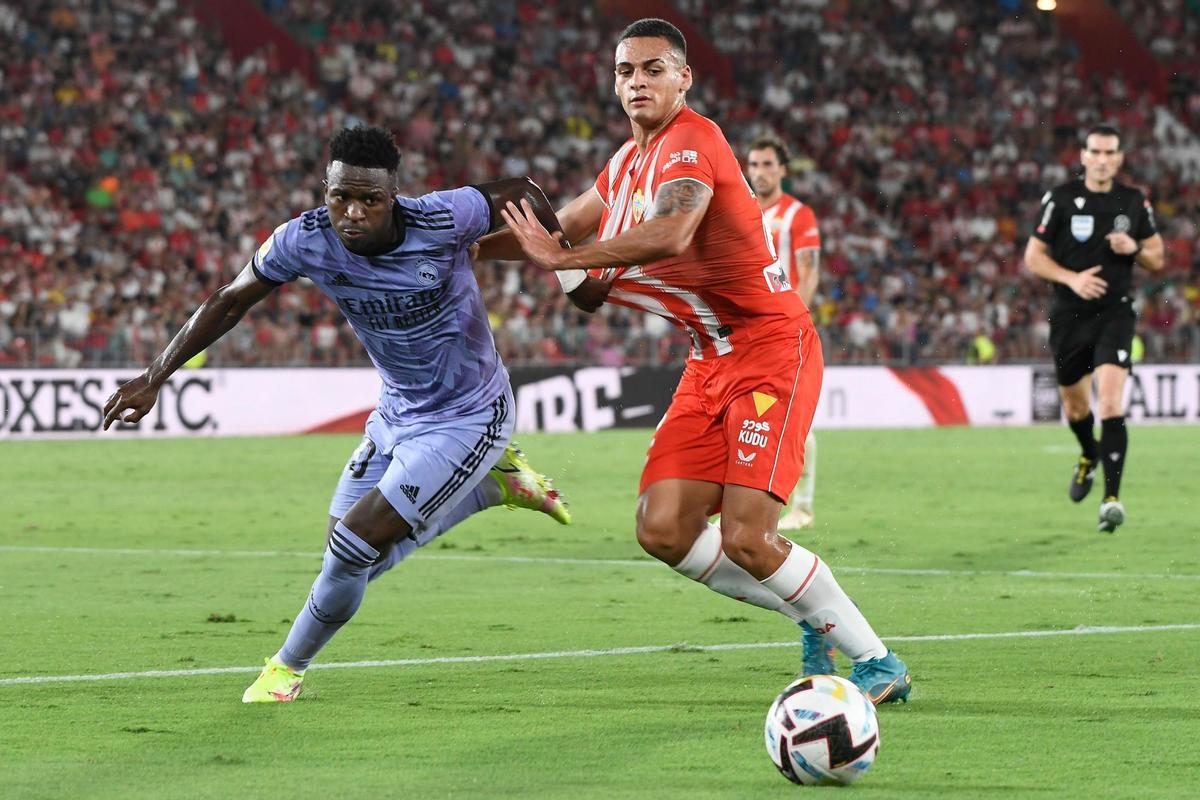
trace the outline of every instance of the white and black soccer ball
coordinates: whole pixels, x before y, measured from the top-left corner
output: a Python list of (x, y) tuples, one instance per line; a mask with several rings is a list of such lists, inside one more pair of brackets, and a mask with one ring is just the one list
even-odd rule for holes
[(859, 779), (876, 759), (880, 741), (878, 721), (875, 707), (862, 691), (849, 681), (833, 675), (820, 675), (801, 678), (792, 683), (776, 698), (767, 714), (765, 725), (765, 744), (772, 761), (782, 774), (792, 782), (803, 785), (834, 784), (850, 784)]

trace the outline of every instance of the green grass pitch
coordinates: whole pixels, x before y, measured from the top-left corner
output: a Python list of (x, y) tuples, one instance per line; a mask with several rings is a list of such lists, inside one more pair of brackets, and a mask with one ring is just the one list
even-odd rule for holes
[[(319, 566), (328, 495), (356, 437), (140, 441), (0, 442), (0, 796), (7, 798), (502, 798), (772, 798), (838, 790), (793, 788), (771, 767), (761, 740), (764, 711), (798, 669), (798, 646), (703, 650), (697, 646), (788, 642), (797, 632), (781, 618), (713, 594), (643, 557), (633, 536), (634, 497), (648, 431), (522, 437), (523, 447), (569, 496), (578, 523), (565, 529), (534, 513), (491, 510), (467, 522), (370, 587), (362, 610), (322, 654), (318, 664), (410, 659), (406, 665), (311, 670), (300, 702), (278, 706), (244, 706), (239, 699), (264, 657), (277, 649)], [(1196, 792), (1200, 638), (1197, 627), (1039, 637), (1024, 634), (1089, 626), (1151, 627), (1200, 623), (1199, 427), (1133, 427), (1124, 496), (1130, 520), (1114, 537), (1094, 531), (1101, 484), (1081, 507), (1064, 496), (1074, 453), (1065, 428), (821, 431), (816, 529), (799, 540), (831, 562), (842, 583), (911, 667), (915, 686), (910, 704), (880, 708), (882, 745), (876, 766), (849, 793), (879, 798), (1179, 798)], [(14, 683), (22, 677), (199, 670), (223, 666), (247, 671), (57, 683)], [(1022, 633), (1008, 638), (904, 640), (908, 637), (973, 633)], [(490, 656), (576, 652), (539, 660)], [(577, 652), (675, 645), (639, 653)]]

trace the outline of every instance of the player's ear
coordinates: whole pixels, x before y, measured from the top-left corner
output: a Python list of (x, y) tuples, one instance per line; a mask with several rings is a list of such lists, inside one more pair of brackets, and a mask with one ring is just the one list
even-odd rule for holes
[(683, 80), (680, 92), (681, 94), (687, 92), (691, 87), (693, 83), (693, 78), (690, 66), (685, 64), (681, 69), (681, 73)]

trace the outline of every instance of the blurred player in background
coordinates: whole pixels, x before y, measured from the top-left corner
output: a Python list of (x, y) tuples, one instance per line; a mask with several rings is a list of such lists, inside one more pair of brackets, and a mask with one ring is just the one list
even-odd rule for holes
[[(1164, 265), (1164, 243), (1156, 228), (1151, 206), (1140, 190), (1114, 180), (1123, 162), (1120, 132), (1103, 124), (1088, 130), (1080, 156), (1085, 176), (1053, 188), (1043, 197), (1038, 224), (1026, 247), (1025, 262), (1032, 273), (1055, 284), (1050, 320), (1050, 340), (1061, 397), (1068, 422), (1082, 449), (1069, 486), (1069, 498), (1078, 504), (1090, 493), (1097, 462), (1103, 462), (1105, 488), (1097, 529), (1111, 533), (1125, 521), (1125, 510), (1118, 498), (1128, 445), (1123, 403), (1124, 384), (1131, 368), (1136, 314), (1132, 305), (1132, 275), (1135, 264), (1156, 272)], [(1102, 436), (1097, 444), (1091, 405), (1094, 371)]]
[(208, 298), (143, 374), (120, 387), (105, 403), (105, 430), (117, 419), (135, 423), (150, 411), (165, 380), (187, 360), (220, 339), (254, 305), (284, 283), (307, 276), (340, 307), (383, 379), (379, 403), (367, 421), (365, 438), (352, 455), (332, 497), (323, 566), (284, 643), (243, 696), (243, 702), (286, 702), (298, 697), (306, 668), (324, 645), (359, 608), (369, 579), (475, 512), (499, 504), (539, 509), (565, 524), (571, 521), (559, 497), (509, 443), (515, 420), (509, 376), (496, 351), (468, 251), (476, 240), (502, 223), (495, 209), (515, 199), (539, 210), (546, 224), (557, 227), (552, 207), (529, 179), (512, 179), (409, 198), (398, 196), (399, 152), (386, 129), (358, 127), (341, 131), (331, 139), (325, 179), (325, 203), (276, 228), (237, 278)]
[[(812, 209), (797, 198), (782, 191), (782, 181), (786, 174), (789, 159), (787, 149), (780, 140), (762, 137), (751, 144), (747, 157), (747, 173), (772, 238), (779, 262), (791, 286), (800, 296), (806, 307), (811, 310), (819, 278), (820, 237), (817, 219)], [(803, 470), (786, 512), (779, 522), (779, 530), (796, 530), (813, 527), (815, 521), (814, 506), (817, 449), (815, 436), (810, 428), (804, 444)]]
[[(636, 535), (645, 551), (717, 592), (807, 622), (856, 662), (850, 678), (877, 703), (905, 699), (911, 689), (907, 668), (883, 643), (819, 557), (776, 533), (781, 509), (800, 475), (805, 437), (817, 403), (823, 368), (821, 347), (807, 310), (780, 268), (761, 213), (737, 159), (719, 128), (685, 104), (692, 79), (683, 35), (667, 21), (646, 18), (627, 27), (616, 48), (615, 89), (634, 133), (609, 161), (593, 186), (558, 212), (565, 238), (578, 243), (596, 232), (597, 242), (564, 250), (528, 204), (508, 206), (503, 213), (511, 231), (482, 241), (480, 257), (529, 258), (540, 267), (558, 272), (573, 299), (601, 297), (661, 315), (690, 334), (693, 349), (670, 407), (652, 438), (639, 492)], [(708, 520), (720, 511), (720, 527)]]

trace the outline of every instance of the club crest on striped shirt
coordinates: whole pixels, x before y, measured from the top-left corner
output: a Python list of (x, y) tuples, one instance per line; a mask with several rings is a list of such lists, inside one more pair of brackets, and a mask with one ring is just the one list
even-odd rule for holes
[(634, 193), (631, 199), (633, 219), (635, 223), (640, 223), (644, 214), (646, 206), (646, 198), (640, 186)]

